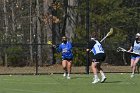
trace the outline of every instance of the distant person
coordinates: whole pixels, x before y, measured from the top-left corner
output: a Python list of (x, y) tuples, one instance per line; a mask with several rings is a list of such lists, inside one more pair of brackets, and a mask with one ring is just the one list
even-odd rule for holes
[(62, 65), (64, 72), (63, 76), (66, 77), (68, 78), (66, 79), (68, 79), (72, 78), (70, 76), (72, 63), (73, 57), (72, 49), (72, 45), (70, 41), (68, 41), (66, 36), (63, 36), (62, 38), (62, 42), (58, 47), (58, 52), (61, 52), (62, 54)]
[[(94, 84), (99, 82), (99, 80), (102, 84), (104, 81), (105, 83), (106, 77), (101, 67), (102, 61), (104, 61), (106, 57), (106, 55), (104, 51), (100, 42), (95, 38), (91, 38), (91, 42), (90, 40), (88, 48), (86, 51), (94, 53), (92, 55), (92, 62), (91, 66), (93, 71), (94, 76), (92, 84), (93, 83)], [(101, 77), (101, 82), (97, 74), (98, 70), (100, 72), (102, 79)]]
[[(139, 54), (140, 54), (140, 33), (137, 33), (135, 37), (135, 39), (130, 48), (128, 51), (129, 52), (133, 52)], [(132, 54), (131, 57), (131, 65), (132, 73), (130, 77), (134, 77), (135, 72), (136, 68), (136, 66), (138, 62), (140, 59), (140, 55)]]

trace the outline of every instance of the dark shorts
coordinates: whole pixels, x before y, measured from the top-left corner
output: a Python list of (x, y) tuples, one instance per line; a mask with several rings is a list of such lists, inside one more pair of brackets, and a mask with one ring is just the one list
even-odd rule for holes
[(92, 62), (100, 62), (105, 61), (106, 55), (105, 53), (98, 53), (100, 54), (93, 55), (92, 58)]
[(72, 58), (62, 58), (62, 60), (72, 61), (74, 59)]
[(140, 58), (140, 56), (138, 55), (131, 55), (131, 59), (135, 60), (136, 58)]

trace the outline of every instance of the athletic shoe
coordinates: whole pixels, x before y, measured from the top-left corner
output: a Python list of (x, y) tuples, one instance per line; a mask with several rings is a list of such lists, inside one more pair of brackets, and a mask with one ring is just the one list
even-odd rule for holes
[(63, 77), (66, 77), (68, 75), (65, 73), (64, 72)]
[(129, 77), (133, 78), (134, 76), (134, 74), (130, 74), (132, 75)]
[(104, 83), (107, 78), (106, 77), (102, 77), (101, 82), (102, 83)]
[(101, 80), (99, 79), (93, 79), (95, 80), (91, 83), (95, 84), (99, 82)]
[(71, 77), (69, 76), (67, 76), (67, 79), (71, 79)]

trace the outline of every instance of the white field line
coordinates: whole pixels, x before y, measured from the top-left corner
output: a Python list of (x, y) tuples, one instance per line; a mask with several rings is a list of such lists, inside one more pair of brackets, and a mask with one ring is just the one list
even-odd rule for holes
[(117, 84), (124, 85), (135, 85), (137, 83), (129, 82), (121, 82), (123, 83), (119, 83)]

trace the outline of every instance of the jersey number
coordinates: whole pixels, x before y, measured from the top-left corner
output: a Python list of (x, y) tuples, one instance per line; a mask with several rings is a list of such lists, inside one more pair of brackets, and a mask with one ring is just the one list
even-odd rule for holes
[(101, 45), (98, 45), (99, 50), (102, 51), (103, 51), (103, 49)]

